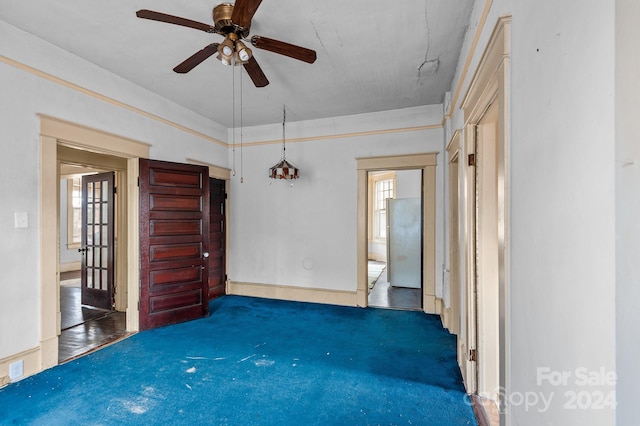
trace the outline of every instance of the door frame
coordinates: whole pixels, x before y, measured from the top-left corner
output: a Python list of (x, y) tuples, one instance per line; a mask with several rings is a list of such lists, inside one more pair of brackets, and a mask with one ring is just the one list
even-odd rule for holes
[(356, 158), (357, 164), (357, 287), (356, 302), (359, 307), (368, 307), (368, 284), (367, 280), (368, 256), (368, 177), (369, 171), (422, 169), (422, 197), (423, 211), (422, 242), (423, 246), (422, 271), (423, 311), (427, 313), (437, 313), (435, 286), (436, 269), (435, 263), (436, 202), (436, 177), (437, 153), (421, 153), (419, 154), (362, 158)]
[(463, 245), (460, 239), (461, 232), (460, 219), (461, 191), (460, 170), (463, 166), (461, 150), (461, 130), (455, 130), (446, 148), (448, 159), (448, 173), (447, 177), (448, 203), (448, 252), (449, 274), (449, 306), (443, 310), (443, 324), (452, 333), (458, 336), (458, 341), (462, 340), (460, 323), (462, 306), (462, 282), (461, 278), (462, 250)]
[[(493, 104), (498, 105), (497, 158), (496, 171), (497, 175), (498, 257), (498, 300), (492, 302), (497, 303), (498, 315), (498, 336), (494, 336), (498, 343), (498, 375), (499, 389), (491, 390), (478, 389), (472, 374), (476, 368), (484, 368), (481, 364), (477, 364), (468, 353), (459, 354), (463, 362), (461, 366), (468, 392), (473, 393), (497, 392), (499, 398), (506, 396), (511, 388), (510, 379), (511, 354), (510, 349), (510, 220), (509, 212), (510, 198), (510, 153), (510, 66), (511, 16), (504, 16), (499, 18), (461, 105), (464, 115), (464, 158), (471, 154), (475, 154), (476, 129), (488, 108)], [(475, 215), (475, 167), (462, 167), (460, 179), (464, 187), (464, 207), (460, 211), (466, 217), (461, 219), (462, 234), (461, 239), (464, 243), (464, 287), (467, 300), (474, 299), (475, 279), (476, 268), (474, 219)], [(476, 312), (463, 309), (464, 317), (460, 326), (464, 327), (471, 323), (477, 324)], [(506, 419), (506, 410), (501, 410), (501, 425)], [(477, 329), (479, 341), (484, 330)], [(504, 401), (499, 401), (502, 409)], [(474, 332), (468, 328), (465, 332)]]
[(138, 194), (137, 180), (138, 176), (138, 157), (149, 158), (149, 145), (144, 143), (80, 125), (39, 113), (40, 126), (40, 250), (39, 256), (40, 272), (40, 340), (38, 349), (35, 353), (40, 369), (43, 370), (58, 364), (58, 334), (60, 327), (59, 262), (59, 189), (60, 181), (58, 177), (59, 164), (58, 151), (59, 146), (122, 158), (126, 160), (126, 183), (127, 207), (126, 218), (118, 218), (127, 224), (126, 252), (127, 264), (127, 305), (126, 316), (127, 331), (138, 331), (139, 243), (138, 233), (139, 229)]
[[(222, 167), (195, 159), (191, 158), (187, 158), (186, 161), (189, 164), (207, 166), (209, 169), (209, 177), (219, 179), (225, 181), (225, 191), (228, 197), (230, 193), (231, 169)], [(227, 234), (225, 240), (225, 271), (229, 271), (229, 256), (230, 252), (229, 243), (230, 240), (228, 232), (230, 228), (229, 202), (225, 202), (225, 227)], [(227, 279), (225, 283), (225, 290), (226, 294), (230, 294), (229, 285), (229, 279)]]

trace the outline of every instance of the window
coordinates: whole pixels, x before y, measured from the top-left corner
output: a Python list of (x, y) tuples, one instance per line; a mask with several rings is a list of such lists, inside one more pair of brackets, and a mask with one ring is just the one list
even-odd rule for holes
[(373, 239), (386, 239), (387, 232), (387, 199), (395, 197), (395, 173), (390, 174), (386, 173), (383, 175), (378, 175), (374, 176), (373, 207)]
[(80, 176), (75, 178), (67, 179), (67, 228), (68, 234), (67, 245), (68, 249), (79, 248), (81, 243), (81, 215), (82, 195), (81, 180)]

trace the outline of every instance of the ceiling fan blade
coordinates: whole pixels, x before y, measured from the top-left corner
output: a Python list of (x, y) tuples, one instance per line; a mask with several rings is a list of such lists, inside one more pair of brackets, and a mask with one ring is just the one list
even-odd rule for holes
[(136, 16), (140, 18), (163, 22), (183, 26), (200, 30), (206, 32), (210, 33), (214, 33), (215, 28), (213, 26), (203, 23), (179, 17), (162, 13), (144, 9), (143, 9), (136, 12)]
[(233, 9), (231, 20), (234, 24), (244, 28), (249, 28), (253, 17), (261, 3), (262, 0), (236, 0)]
[(249, 60), (245, 63), (243, 65), (250, 77), (256, 87), (263, 87), (268, 86), (269, 82), (258, 63), (252, 55)]
[(174, 72), (179, 73), (186, 73), (190, 71), (205, 60), (217, 52), (217, 50), (219, 43), (212, 43), (194, 54), (178, 65), (173, 69)]
[(258, 48), (266, 50), (286, 56), (309, 63), (314, 63), (316, 59), (316, 52), (313, 50), (291, 44), (270, 38), (259, 36), (252, 36), (251, 41), (252, 45)]

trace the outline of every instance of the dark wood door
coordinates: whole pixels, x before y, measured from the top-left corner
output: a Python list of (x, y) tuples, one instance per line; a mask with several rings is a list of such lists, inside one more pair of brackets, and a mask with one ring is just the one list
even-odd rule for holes
[(79, 250), (82, 254), (81, 267), (81, 304), (111, 310), (114, 305), (114, 172), (82, 176), (82, 221), (81, 246)]
[(226, 273), (225, 266), (226, 233), (225, 224), (225, 206), (226, 200), (225, 181), (220, 179), (210, 178), (210, 219), (209, 230), (210, 234), (209, 261), (209, 299), (213, 299), (221, 296), (225, 294), (225, 277)]
[(199, 318), (208, 315), (209, 187), (208, 171), (207, 167), (140, 159), (140, 230), (141, 264), (140, 329), (147, 329)]

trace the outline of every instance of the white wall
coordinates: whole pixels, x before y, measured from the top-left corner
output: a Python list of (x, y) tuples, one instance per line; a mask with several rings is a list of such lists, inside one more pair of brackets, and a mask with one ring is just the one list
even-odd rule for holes
[[(508, 351), (511, 363), (507, 375), (508, 424), (527, 425), (557, 424), (610, 425), (615, 422), (615, 408), (597, 409), (598, 391), (607, 395), (616, 388), (609, 383), (590, 386), (581, 384), (579, 374), (585, 371), (606, 382), (607, 374), (615, 374), (615, 262), (614, 97), (614, 14), (613, 1), (518, 1), (494, 0), (463, 86), (463, 95), (499, 16), (512, 13), (511, 64), (511, 221), (510, 308), (511, 322)], [(477, 1), (458, 67), (459, 76), (467, 59), (486, 2)], [(541, 376), (542, 370), (568, 375), (565, 383), (557, 385)], [(455, 111), (452, 120), (452, 131), (463, 126), (461, 111)], [(581, 398), (581, 408), (571, 409), (571, 395)], [(526, 404), (520, 397), (538, 398), (536, 404)], [(547, 407), (541, 399), (552, 399)], [(583, 404), (589, 398), (594, 404)], [(457, 76), (452, 92), (456, 90)]]
[[(183, 162), (189, 157), (224, 166), (228, 165), (226, 147), (163, 122), (164, 119), (222, 141), (226, 141), (226, 131), (217, 123), (192, 113), (71, 54), (0, 21), (0, 141), (3, 151), (0, 157), (0, 197), (2, 204), (0, 211), (0, 268), (3, 272), (0, 283), (0, 359), (38, 346), (40, 336), (39, 269), (39, 123), (37, 114), (41, 113), (152, 144), (150, 151), (152, 158)], [(30, 226), (20, 229), (14, 229), (14, 212), (27, 212)], [(156, 119), (134, 110), (134, 108), (155, 115)]]
[(421, 197), (422, 191), (422, 170), (401, 170), (396, 173), (396, 191), (395, 198), (417, 198)]
[[(513, 409), (513, 423), (604, 425), (613, 424), (615, 409), (597, 410), (595, 404), (584, 410), (568, 410), (564, 404), (571, 404), (569, 392), (594, 397), (597, 390), (609, 394), (615, 386), (582, 386), (577, 382), (576, 368), (615, 373), (615, 301), (614, 128), (614, 14), (613, 1), (561, 1), (513, 2), (512, 49), (512, 113), (511, 168), (512, 199), (511, 270), (512, 390), (521, 392), (534, 390), (557, 395), (547, 411), (540, 413), (521, 406)], [(536, 373), (539, 368), (571, 373), (566, 386), (554, 386), (550, 381), (540, 380)]]
[[(301, 169), (301, 178), (291, 187), (285, 182), (272, 182), (267, 176), (267, 170), (281, 158), (281, 143), (243, 147), (243, 167), (244, 183), (239, 182), (239, 150), (236, 148), (236, 177), (231, 180), (230, 208), (233, 220), (230, 226), (230, 259), (229, 278), (233, 281), (351, 291), (356, 291), (356, 241), (357, 205), (356, 158), (426, 152), (440, 152), (442, 148), (441, 105), (287, 124), (287, 157)], [(249, 142), (281, 140), (282, 134), (281, 124), (244, 129), (244, 140)], [(435, 129), (384, 133), (390, 129), (434, 125)], [(438, 261), (440, 265), (442, 254), (441, 234), (438, 234)], [(323, 139), (292, 142), (301, 137)], [(368, 132), (364, 135), (344, 136), (354, 132)], [(441, 211), (437, 219), (442, 220)]]
[(640, 3), (635, 0), (617, 0), (616, 5), (616, 198), (615, 204), (616, 208), (616, 346), (617, 351), (616, 366), (618, 378), (617, 393), (618, 397), (617, 424), (622, 426), (636, 423), (640, 412), (638, 406), (637, 397), (640, 393), (640, 369), (637, 362), (640, 351), (640, 333), (637, 328), (640, 323), (640, 266), (638, 262), (640, 251), (640, 145), (638, 139), (637, 122), (640, 109), (640, 57), (638, 53), (637, 42), (640, 38)]

